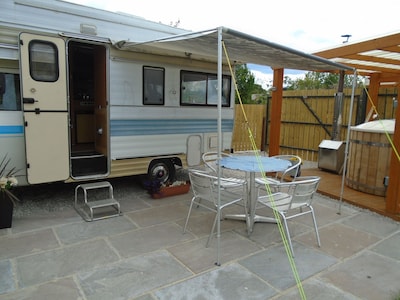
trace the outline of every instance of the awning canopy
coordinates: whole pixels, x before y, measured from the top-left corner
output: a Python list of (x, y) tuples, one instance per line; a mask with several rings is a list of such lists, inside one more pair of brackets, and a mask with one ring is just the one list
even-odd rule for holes
[[(222, 38), (227, 50), (230, 61), (238, 64), (247, 63), (268, 66), (274, 69), (291, 69), (311, 71), (322, 71), (353, 70), (352, 68), (323, 58), (308, 54), (240, 32), (228, 28), (222, 27)], [(192, 32), (139, 43), (125, 40), (113, 43), (118, 49), (178, 57), (184, 57), (212, 62), (217, 62), (218, 28), (214, 29), (197, 32)], [(223, 61), (226, 62), (225, 56)]]

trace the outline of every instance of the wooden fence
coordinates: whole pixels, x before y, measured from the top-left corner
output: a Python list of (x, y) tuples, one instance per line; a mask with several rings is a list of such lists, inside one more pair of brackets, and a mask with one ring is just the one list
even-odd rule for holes
[[(280, 154), (295, 154), (300, 156), (303, 160), (318, 161), (318, 147), (322, 140), (330, 140), (333, 129), (333, 122), (336, 90), (305, 90), (303, 91), (284, 91), (283, 96), (280, 141)], [(236, 104), (235, 120), (232, 147), (235, 151), (243, 151), (254, 150), (248, 135), (253, 135), (255, 143), (257, 149), (268, 151), (270, 129), (269, 124), (271, 113), (271, 98), (266, 105), (249, 104), (241, 106)], [(397, 99), (397, 88), (380, 88), (377, 109), (380, 119), (395, 119), (395, 107), (393, 99)], [(357, 89), (354, 98), (353, 112), (351, 119), (352, 126), (363, 122), (366, 114), (365, 107), (368, 96), (362, 89)], [(351, 95), (351, 89), (346, 89), (344, 95), (341, 128), (338, 140), (346, 140)], [(245, 120), (244, 113), (247, 117), (247, 124)]]

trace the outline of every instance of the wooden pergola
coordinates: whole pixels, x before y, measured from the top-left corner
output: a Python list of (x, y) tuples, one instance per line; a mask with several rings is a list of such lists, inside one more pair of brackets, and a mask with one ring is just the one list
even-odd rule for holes
[[(373, 107), (378, 105), (378, 92), (381, 85), (397, 87), (398, 91), (400, 87), (400, 32), (388, 35), (382, 36), (359, 42), (353, 43), (345, 43), (342, 45), (312, 54), (355, 68), (358, 74), (369, 78), (368, 92), (372, 101), (372, 105), (369, 101), (366, 108), (368, 113)], [(392, 150), (391, 164), (389, 174), (389, 183), (386, 196), (386, 212), (393, 214), (400, 214), (400, 161), (398, 155)], [(393, 138), (393, 142), (396, 149), (400, 152), (400, 109), (396, 110), (396, 123)]]

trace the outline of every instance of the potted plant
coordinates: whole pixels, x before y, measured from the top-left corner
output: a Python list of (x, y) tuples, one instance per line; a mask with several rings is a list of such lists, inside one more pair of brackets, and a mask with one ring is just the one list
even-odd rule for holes
[(180, 172), (183, 174), (177, 176), (176, 180), (172, 182), (166, 182), (164, 183), (157, 179), (146, 177), (143, 181), (143, 185), (145, 189), (146, 189), (153, 199), (158, 199), (171, 196), (183, 194), (187, 193), (190, 189), (190, 182), (184, 172)]
[(15, 174), (19, 171), (15, 167), (11, 168), (8, 168), (11, 159), (6, 156), (0, 161), (0, 229), (6, 228), (10, 228), (12, 225), (13, 210), (15, 203), (20, 200), (12, 193), (12, 189), (18, 184)]
[(184, 194), (188, 192), (190, 188), (190, 184), (188, 182), (184, 181), (175, 181), (172, 183), (161, 184), (159, 190), (151, 194), (152, 198), (154, 199), (158, 199), (171, 196), (177, 195)]

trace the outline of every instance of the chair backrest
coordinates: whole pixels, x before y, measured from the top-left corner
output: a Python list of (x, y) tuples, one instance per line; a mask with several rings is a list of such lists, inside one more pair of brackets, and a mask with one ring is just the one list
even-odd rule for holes
[[(216, 206), (218, 206), (218, 195), (220, 195), (220, 199), (224, 201), (228, 201), (238, 197), (242, 198), (246, 189), (246, 184), (241, 185), (242, 187), (242, 191), (236, 190), (235, 193), (225, 191), (226, 184), (237, 184), (237, 182), (231, 179), (227, 178), (219, 178), (211, 173), (206, 172), (201, 170), (192, 169), (188, 171), (191, 184), (191, 188), (194, 196), (213, 203)], [(221, 184), (219, 189), (218, 182)]]
[(302, 161), (300, 157), (295, 155), (277, 155), (272, 157), (274, 157), (274, 158), (286, 160), (290, 162), (291, 166), (285, 170), (281, 172), (277, 172), (275, 176), (275, 177), (281, 181), (285, 180), (289, 175), (292, 179), (294, 179), (300, 175), (300, 169)]
[(213, 197), (213, 176), (199, 170), (189, 170), (189, 177), (193, 194), (195, 197), (203, 199), (210, 201)]
[[(218, 154), (218, 152), (205, 152), (202, 156), (202, 160), (205, 166), (211, 171), (215, 174), (217, 173), (217, 161), (219, 157)], [(230, 156), (229, 154), (221, 152), (221, 157), (226, 157)]]
[(317, 176), (303, 176), (305, 177), (300, 177), (293, 181), (287, 184), (292, 186), (289, 193), (292, 197), (291, 203), (288, 209), (294, 208), (305, 205), (310, 206), (314, 195), (317, 191), (319, 183), (321, 178)]

